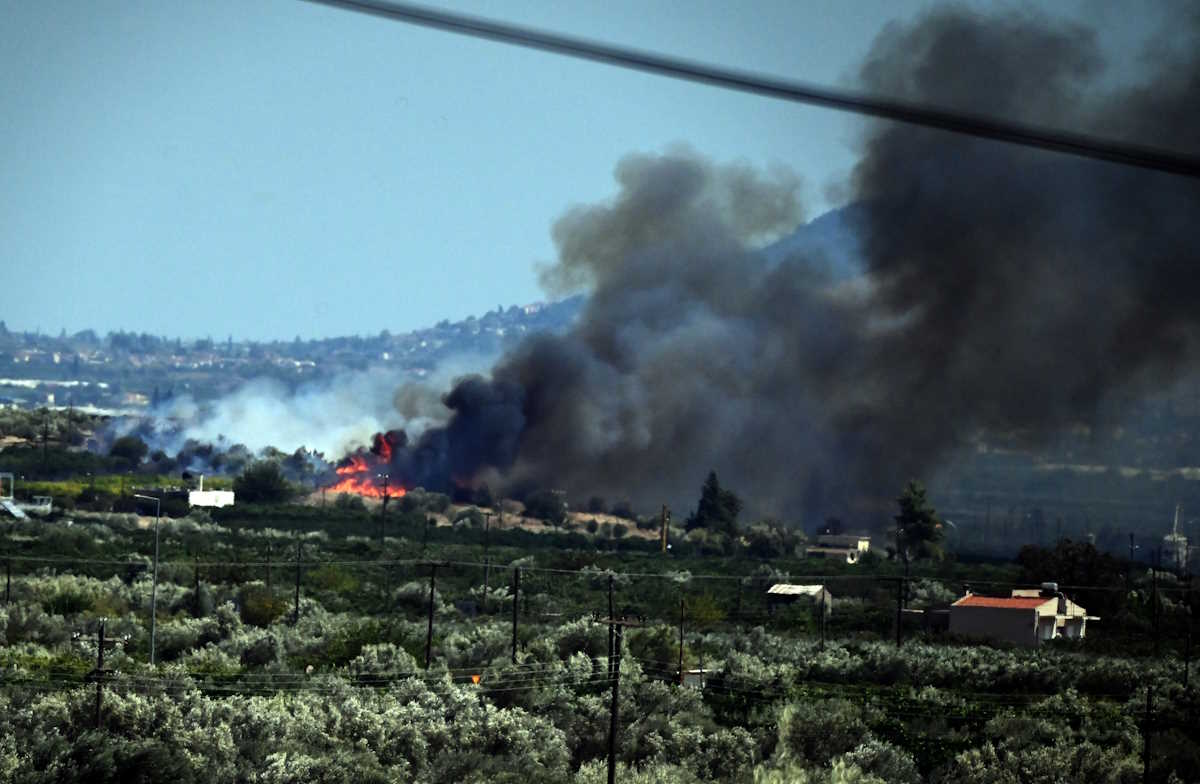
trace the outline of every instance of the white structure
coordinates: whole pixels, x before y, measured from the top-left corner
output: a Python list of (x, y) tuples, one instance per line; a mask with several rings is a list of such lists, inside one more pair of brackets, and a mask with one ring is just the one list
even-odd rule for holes
[(205, 491), (203, 487), (203, 475), (199, 475), (199, 489), (189, 491), (188, 496), (189, 507), (222, 507), (234, 505), (235, 495), (233, 491), (225, 490), (213, 490)]
[(807, 547), (807, 555), (811, 557), (820, 557), (844, 559), (848, 563), (852, 564), (857, 562), (861, 556), (869, 552), (870, 542), (870, 536), (830, 534), (818, 534), (816, 545)]
[(1182, 509), (1181, 504), (1177, 504), (1174, 517), (1172, 532), (1163, 537), (1163, 558), (1162, 567), (1173, 568), (1178, 575), (1187, 571), (1189, 555), (1187, 537), (1179, 533), (1179, 525)]
[(23, 502), (15, 500), (15, 478), (13, 473), (0, 473), (0, 508), (7, 512), (17, 519), (28, 519), (28, 514), (43, 516), (51, 514), (52, 510), (52, 498), (48, 496), (34, 496), (31, 502)]
[(774, 584), (767, 591), (768, 610), (779, 604), (789, 604), (801, 600), (822, 606), (827, 617), (832, 612), (832, 596), (825, 585)]

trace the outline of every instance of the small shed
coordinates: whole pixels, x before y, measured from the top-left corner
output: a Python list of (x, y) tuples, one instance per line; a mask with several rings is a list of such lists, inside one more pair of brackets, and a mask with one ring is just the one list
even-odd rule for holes
[(773, 612), (776, 606), (793, 604), (802, 601), (823, 609), (826, 616), (831, 615), (832, 605), (832, 596), (825, 585), (810, 585), (777, 583), (768, 588), (767, 593), (768, 612)]

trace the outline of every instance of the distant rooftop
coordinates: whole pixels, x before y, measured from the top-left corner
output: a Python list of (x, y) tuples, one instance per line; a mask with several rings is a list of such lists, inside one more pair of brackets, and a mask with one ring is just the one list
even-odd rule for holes
[(774, 595), (795, 595), (818, 596), (825, 586), (821, 585), (806, 585), (784, 584), (775, 584), (768, 589), (767, 593)]
[(1056, 597), (995, 597), (970, 594), (954, 602), (952, 606), (961, 607), (977, 607), (1007, 609), (1037, 609), (1050, 602), (1057, 602)]

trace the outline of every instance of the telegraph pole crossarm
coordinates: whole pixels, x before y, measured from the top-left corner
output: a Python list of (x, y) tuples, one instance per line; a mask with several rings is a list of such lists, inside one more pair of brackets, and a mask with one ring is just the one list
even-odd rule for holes
[(426, 564), (430, 569), (429, 599), (428, 610), (428, 618), (427, 635), (425, 653), (425, 670), (429, 669), (431, 662), (433, 631), (435, 607), (435, 590), (436, 572), (439, 567), (447, 567), (451, 564), (444, 562), (430, 562)]
[(608, 742), (608, 784), (615, 784), (616, 748), (619, 720), (619, 701), (620, 663), (624, 629), (628, 627), (638, 627), (646, 625), (643, 617), (632, 618), (625, 615), (602, 617), (597, 613), (594, 617), (595, 622), (607, 624), (614, 633), (614, 640), (610, 665), (610, 680), (612, 685), (610, 709), (610, 724)]
[(96, 637), (86, 637), (80, 632), (73, 633), (72, 638), (81, 644), (92, 643), (96, 645), (97, 653), (97, 662), (95, 667), (84, 676), (85, 682), (96, 684), (95, 710), (95, 728), (100, 730), (102, 718), (102, 704), (103, 682), (115, 671), (104, 666), (104, 653), (106, 649), (122, 645), (130, 639), (130, 635), (124, 635), (118, 638), (106, 638), (105, 634), (106, 618), (99, 618)]

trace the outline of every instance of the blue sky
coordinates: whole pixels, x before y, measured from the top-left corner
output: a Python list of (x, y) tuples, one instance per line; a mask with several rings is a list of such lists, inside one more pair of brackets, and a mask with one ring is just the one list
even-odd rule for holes
[[(839, 184), (853, 163), (858, 119), (833, 113), (445, 34), (292, 0), (173, 2), (0, 2), (0, 258), (5, 288), (0, 313), (10, 329), (130, 330), (190, 338), (285, 339), (400, 331), (542, 298), (535, 269), (553, 258), (549, 225), (566, 207), (611, 195), (613, 166), (623, 154), (683, 143), (714, 159), (789, 166), (803, 177), (810, 217), (839, 202)], [(461, 0), (444, 7), (821, 84), (853, 86), (853, 71), (882, 25), (908, 18), (931, 3), (872, 0), (849, 2), (549, 2)], [(1130, 63), (1148, 19), (1103, 12), (1104, 41)], [(1100, 5), (1073, 0), (1046, 5), (1056, 13), (1086, 20)]]

